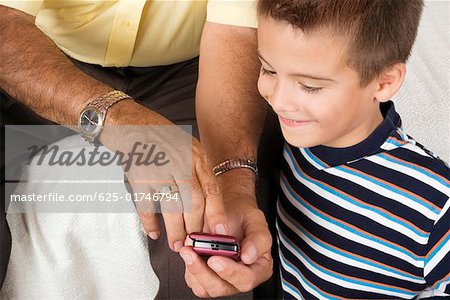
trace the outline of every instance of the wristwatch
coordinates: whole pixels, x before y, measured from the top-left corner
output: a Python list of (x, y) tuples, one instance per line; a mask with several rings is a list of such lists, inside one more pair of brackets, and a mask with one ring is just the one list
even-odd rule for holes
[(79, 131), (84, 139), (90, 143), (95, 145), (99, 145), (98, 138), (104, 126), (104, 121), (106, 117), (107, 110), (113, 105), (123, 100), (128, 99), (132, 99), (132, 97), (118, 90), (113, 90), (99, 97), (88, 103), (86, 107), (80, 112), (78, 120), (78, 127)]

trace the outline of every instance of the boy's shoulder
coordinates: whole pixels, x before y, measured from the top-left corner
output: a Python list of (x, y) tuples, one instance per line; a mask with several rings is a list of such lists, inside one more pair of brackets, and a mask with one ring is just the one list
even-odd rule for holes
[(416, 168), (429, 169), (437, 172), (443, 176), (448, 180), (450, 180), (450, 171), (449, 164), (427, 148), (427, 147), (417, 141), (412, 137), (406, 134), (401, 128), (397, 128), (387, 139), (381, 147), (382, 152), (378, 153), (381, 155), (395, 157), (400, 161), (404, 161), (404, 163), (412, 166), (416, 166)]
[(381, 151), (373, 155), (366, 157), (366, 159), (386, 169), (389, 174), (389, 181), (394, 182), (410, 182), (410, 184), (405, 184), (406, 190), (415, 194), (421, 195), (428, 199), (441, 208), (450, 197), (450, 169), (448, 163), (441, 159), (431, 151), (398, 128), (395, 132), (391, 134), (381, 147)]

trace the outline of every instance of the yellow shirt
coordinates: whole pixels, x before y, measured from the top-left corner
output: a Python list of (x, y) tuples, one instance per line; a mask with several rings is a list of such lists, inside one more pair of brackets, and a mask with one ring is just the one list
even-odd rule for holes
[(36, 16), (36, 25), (55, 42), (58, 47), (68, 55), (80, 61), (107, 66), (150, 66), (171, 64), (189, 59), (198, 55), (201, 34), (206, 18), (209, 22), (250, 27), (256, 27), (256, 0), (176, 0), (172, 1), (164, 0), (115, 0), (101, 1), (79, 0), (5, 1), (0, 0), (0, 4), (18, 9)]

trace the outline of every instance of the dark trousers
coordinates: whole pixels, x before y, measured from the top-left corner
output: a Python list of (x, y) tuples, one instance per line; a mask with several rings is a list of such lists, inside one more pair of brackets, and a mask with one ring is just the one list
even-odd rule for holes
[[(107, 68), (74, 61), (79, 68), (88, 74), (112, 87), (123, 91), (130, 95), (138, 102), (163, 115), (176, 124), (192, 125), (192, 131), (194, 136), (198, 137), (198, 129), (195, 116), (195, 91), (198, 74), (198, 59), (194, 58), (188, 61), (167, 66), (140, 68), (135, 67), (115, 68)], [(158, 241), (149, 241), (149, 247), (152, 266), (160, 280), (160, 287), (157, 299), (183, 299), (196, 298), (186, 284), (184, 280), (184, 264), (178, 254), (172, 252), (168, 247), (163, 225), (161, 220), (162, 235)], [(42, 125), (53, 123), (38, 116), (25, 106), (14, 100), (0, 90), (1, 104), (1, 125)], [(258, 183), (258, 195), (265, 212), (274, 212), (273, 207), (276, 196), (276, 189), (274, 185), (274, 164), (267, 166), (262, 166), (261, 178)], [(5, 277), (11, 244), (11, 238), (6, 220), (5, 201), (2, 199), (0, 210), (0, 287)], [(278, 271), (274, 271), (275, 281), (268, 282), (255, 292), (256, 298), (267, 299), (277, 298)], [(273, 161), (274, 149), (269, 149), (276, 145), (273, 139), (274, 135), (265, 133), (265, 143), (270, 151), (260, 151), (260, 156), (269, 161)], [(270, 120), (267, 124), (268, 132), (277, 132), (277, 126)], [(252, 292), (233, 296), (232, 299), (240, 299), (251, 298)], [(5, 162), (2, 160), (2, 190), (1, 197), (4, 198), (4, 170)], [(59, 140), (61, 135), (47, 137), (49, 143)], [(265, 214), (274, 225), (274, 214)], [(4, 140), (4, 127), (2, 126), (2, 144)], [(4, 152), (0, 158), (4, 161)], [(67, 130), (68, 135), (73, 134)], [(5, 145), (2, 145), (3, 153)]]

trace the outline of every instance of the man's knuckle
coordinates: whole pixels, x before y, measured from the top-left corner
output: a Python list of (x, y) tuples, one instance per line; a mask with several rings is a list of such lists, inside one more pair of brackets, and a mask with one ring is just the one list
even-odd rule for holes
[(192, 289), (193, 292), (195, 296), (202, 298), (207, 298), (209, 296), (205, 291), (204, 289), (198, 286), (194, 286)]
[(264, 282), (270, 278), (272, 277), (273, 273), (273, 267), (271, 262), (270, 267), (265, 268), (260, 274), (261, 274), (259, 278), (256, 280), (256, 284), (258, 284), (258, 282)]
[(203, 193), (201, 189), (194, 189), (192, 190), (191, 199), (192, 203), (200, 203), (204, 202), (204, 197)]
[(250, 275), (247, 279), (247, 281), (239, 286), (238, 289), (241, 292), (247, 292), (253, 289), (256, 285), (257, 280), (255, 275)]
[(185, 280), (188, 287), (192, 289), (193, 288), (193, 284), (192, 279), (190, 274), (186, 271), (185, 274)]
[(200, 191), (201, 193), (201, 188), (199, 184), (195, 179), (192, 183), (191, 188), (192, 188), (192, 192), (195, 192), (193, 193)]
[(253, 212), (251, 213), (253, 213), (255, 218), (260, 219), (258, 220), (267, 224), (265, 216), (263, 211), (259, 209), (255, 209), (257, 210), (253, 210)]
[(189, 265), (188, 269), (190, 273), (193, 277), (195, 277), (201, 274), (202, 273), (202, 269), (201, 268), (197, 268), (195, 264), (191, 264), (193, 265)]
[(273, 273), (273, 268), (270, 268), (267, 273), (264, 279), (264, 281), (267, 280), (272, 277)]
[(244, 293), (249, 291), (252, 290), (253, 286), (250, 284), (245, 284), (243, 285), (238, 288), (239, 292)]
[(205, 192), (207, 197), (220, 197), (221, 195), (221, 191), (218, 185), (216, 184), (211, 183), (207, 184), (205, 188)]
[(257, 235), (257, 237), (261, 242), (262, 244), (267, 245), (272, 245), (272, 235), (271, 237), (270, 233), (261, 233)]
[(218, 297), (227, 295), (227, 290), (226, 286), (221, 285), (217, 285), (219, 286), (216, 286), (212, 289), (208, 291), (208, 293), (212, 298), (216, 298)]
[(192, 211), (195, 212), (203, 210), (204, 206), (204, 203), (203, 198), (195, 197), (193, 197), (191, 207), (192, 207)]
[(154, 213), (153, 211), (147, 210), (139, 210), (139, 216), (141, 219), (142, 220), (149, 221), (150, 219), (150, 221), (154, 219), (155, 218)]

